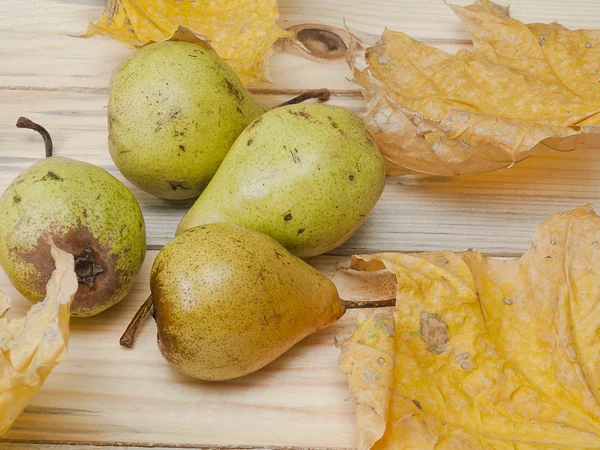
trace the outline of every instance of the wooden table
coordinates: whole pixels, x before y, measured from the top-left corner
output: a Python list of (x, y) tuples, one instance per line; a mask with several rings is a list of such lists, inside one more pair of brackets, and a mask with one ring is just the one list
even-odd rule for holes
[[(0, 442), (0, 449), (29, 450), (139, 448), (211, 448), (352, 447), (355, 439), (354, 416), (345, 381), (337, 366), (338, 349), (334, 345), (334, 337), (350, 333), (356, 322), (356, 314), (349, 314), (334, 326), (304, 340), (288, 353), (256, 374), (227, 383), (200, 383), (177, 373), (162, 359), (156, 347), (154, 324), (149, 320), (141, 330), (134, 350), (120, 348), (117, 339), (141, 302), (147, 297), (149, 269), (158, 250), (172, 238), (177, 223), (190, 204), (171, 204), (145, 194), (123, 179), (112, 163), (107, 148), (106, 108), (110, 73), (131, 50), (108, 38), (78, 39), (66, 35), (83, 31), (87, 22), (101, 16), (104, 0), (1, 0), (0, 11), (0, 190), (4, 190), (20, 171), (42, 157), (43, 149), (39, 135), (13, 126), (21, 114), (46, 126), (54, 136), (56, 154), (78, 158), (102, 166), (130, 186), (142, 206), (147, 224), (149, 250), (143, 270), (130, 295), (118, 305), (92, 319), (73, 319), (69, 358), (52, 373), (41, 392)], [(470, 247), (499, 256), (518, 256), (526, 250), (536, 225), (552, 213), (600, 200), (600, 152), (580, 151), (567, 154), (550, 154), (533, 157), (512, 168), (477, 177), (451, 178), (412, 177), (390, 178), (380, 202), (356, 235), (330, 255), (311, 259), (311, 264), (332, 275), (338, 262), (353, 253), (387, 250), (416, 251), (445, 249), (464, 250)], [(386, 25), (451, 51), (470, 45), (462, 24), (441, 0), (280, 0), (281, 23), (286, 27), (307, 23), (320, 23), (343, 28), (343, 21), (359, 37), (373, 43)], [(274, 53), (270, 66), (273, 83), (253, 87), (252, 92), (263, 102), (274, 105), (306, 88), (329, 87), (333, 92), (330, 102), (360, 111), (364, 102), (343, 59), (329, 61), (308, 59), (287, 48)], [(526, 22), (557, 20), (571, 28), (597, 28), (600, 17), (600, 4), (595, 0), (514, 0), (510, 8), (513, 16)], [(28, 306), (2, 274), (0, 285), (15, 301), (14, 313), (23, 314)]]

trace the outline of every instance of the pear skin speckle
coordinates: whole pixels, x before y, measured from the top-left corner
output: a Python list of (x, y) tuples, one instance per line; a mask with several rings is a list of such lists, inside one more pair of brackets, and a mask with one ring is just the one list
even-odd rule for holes
[(311, 266), (288, 252), (284, 247), (264, 234), (234, 224), (208, 224), (191, 229), (179, 235), (161, 250), (154, 263), (151, 275), (151, 287), (157, 322), (159, 348), (164, 357), (182, 373), (205, 380), (223, 380), (244, 376), (261, 368), (278, 357), (306, 336), (335, 322), (344, 312), (334, 284)]
[(18, 291), (31, 301), (38, 302), (45, 297), (46, 285), (54, 268), (47, 237), (51, 237), (58, 247), (74, 255), (76, 259), (86, 257), (85, 249), (90, 249), (101, 271), (96, 277), (91, 288), (81, 282), (71, 307), (71, 314), (77, 316), (92, 316), (121, 301), (130, 289), (142, 265), (146, 250), (145, 224), (140, 208), (133, 194), (118, 180), (103, 169), (94, 165), (64, 157), (53, 156), (39, 161), (20, 174), (6, 190), (0, 199), (0, 263)]
[(115, 71), (111, 79), (108, 110), (109, 148), (114, 162), (126, 178), (141, 189), (163, 199), (187, 199), (197, 197), (209, 182), (236, 138), (251, 121), (266, 111), (266, 107), (255, 100), (227, 64), (208, 48), (192, 43), (169, 41), (146, 46), (130, 55)]
[(360, 118), (354, 113), (344, 108), (318, 104), (300, 104), (273, 109), (259, 117), (244, 130), (236, 141), (209, 185), (180, 223), (178, 232), (206, 223), (217, 222), (236, 223), (263, 232), (276, 240), (297, 256), (308, 257), (322, 254), (339, 246), (353, 234), (379, 199), (385, 185), (385, 173), (383, 160), (372, 137)]

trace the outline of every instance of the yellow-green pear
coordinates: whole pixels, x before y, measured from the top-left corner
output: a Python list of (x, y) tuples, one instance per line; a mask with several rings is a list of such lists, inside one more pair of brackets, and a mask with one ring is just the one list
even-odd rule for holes
[(122, 300), (130, 290), (142, 266), (146, 252), (146, 236), (144, 219), (137, 200), (125, 185), (101, 167), (66, 157), (52, 156), (52, 144), (50, 135), (45, 128), (21, 116), (16, 125), (21, 128), (30, 128), (42, 133), (46, 146), (46, 157), (27, 168), (10, 184), (0, 198), (0, 265), (18, 291), (31, 302), (42, 301), (46, 294), (46, 286), (56, 266), (50, 252), (49, 237), (61, 249), (73, 254), (79, 286), (70, 310), (73, 316), (93, 316)]
[(207, 44), (175, 41), (166, 41), (145, 46), (132, 54), (118, 66), (111, 78), (108, 108), (109, 150), (115, 164), (127, 179), (141, 189), (163, 199), (187, 199), (197, 197), (213, 176), (233, 142), (247, 125), (267, 109), (248, 92), (232, 69)]
[(213, 179), (179, 225), (178, 233), (199, 225), (214, 222), (236, 223), (262, 232), (272, 237), (297, 256), (308, 257), (324, 253), (335, 248), (348, 239), (361, 224), (378, 200), (384, 187), (385, 175), (383, 159), (371, 135), (360, 118), (354, 113), (344, 108), (318, 104), (299, 104), (272, 109), (255, 120), (243, 131), (233, 145)]
[(150, 284), (158, 334), (158, 345), (163, 356), (178, 370), (190, 376), (205, 380), (224, 380), (244, 376), (261, 368), (278, 357), (306, 336), (330, 325), (343, 315), (345, 309), (334, 284), (318, 271), (290, 253), (281, 245), (266, 235), (244, 227), (227, 223), (198, 226), (180, 234), (159, 252), (153, 265)]

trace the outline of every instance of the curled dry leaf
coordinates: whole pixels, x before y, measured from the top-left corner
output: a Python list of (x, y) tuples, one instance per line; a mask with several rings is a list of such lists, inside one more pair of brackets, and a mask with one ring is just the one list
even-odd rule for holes
[(74, 260), (73, 256), (57, 248), (51, 242), (51, 253), (55, 261), (56, 268), (47, 286), (47, 294), (45, 300), (32, 306), (25, 317), (10, 320), (4, 317), (10, 306), (10, 299), (0, 291), (0, 435), (5, 433), (39, 390), (52, 369), (65, 358), (69, 332), (70, 305), (77, 290), (78, 283), (74, 268)]
[(388, 174), (399, 175), (412, 171), (443, 175), (460, 175), (481, 173), (507, 167), (535, 153), (552, 150), (565, 151), (589, 147), (600, 147), (600, 53), (600, 30), (569, 30), (558, 24), (525, 24), (510, 17), (507, 9), (487, 0), (479, 0), (467, 7), (450, 6), (466, 26), (475, 47), (474, 53), (463, 49), (454, 56), (417, 41), (403, 33), (386, 30), (378, 43), (366, 51), (367, 68), (363, 71), (355, 70), (355, 78), (361, 84), (368, 105), (364, 117), (386, 159)]
[[(447, 251), (418, 254), (387, 253), (356, 257), (352, 268), (357, 276), (361, 271), (386, 272), (396, 275), (398, 284), (393, 326), (380, 318), (372, 318), (360, 323), (352, 337), (343, 344), (340, 365), (348, 377), (351, 394), (356, 406), (360, 448), (431, 449), (437, 448), (488, 449), (600, 448), (600, 250), (600, 217), (588, 206), (552, 216), (537, 229), (531, 249), (518, 260), (495, 260), (476, 252), (455, 253)], [(393, 362), (393, 368), (379, 364), (380, 358)], [(372, 285), (370, 290), (378, 297), (378, 285)], [(366, 277), (358, 277), (358, 284), (363, 285)], [(384, 280), (381, 275), (371, 280)], [(351, 281), (351, 270), (346, 279)]]
[(279, 37), (292, 36), (276, 24), (279, 15), (276, 0), (214, 0), (193, 2), (173, 0), (166, 0), (158, 2), (151, 0), (108, 0), (104, 13), (96, 23), (90, 23), (85, 37), (101, 34), (108, 35), (128, 45), (139, 47), (153, 41), (158, 42), (170, 38), (180, 25), (209, 39), (214, 49), (233, 69), (245, 84), (269, 80), (267, 65), (275, 42)]

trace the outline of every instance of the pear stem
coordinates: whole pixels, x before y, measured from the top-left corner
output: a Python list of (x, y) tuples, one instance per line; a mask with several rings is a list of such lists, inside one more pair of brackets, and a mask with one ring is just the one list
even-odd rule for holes
[(48, 131), (43, 127), (27, 118), (23, 117), (19, 117), (16, 124), (17, 128), (25, 128), (34, 130), (38, 132), (42, 137), (44, 141), (46, 157), (51, 157), (53, 150), (53, 145), (51, 137)]
[(340, 301), (345, 309), (352, 309), (371, 308), (390, 307), (396, 305), (396, 298), (389, 299), (369, 301), (356, 301), (346, 300), (339, 298)]
[(120, 339), (120, 345), (128, 348), (132, 348), (135, 338), (136, 333), (144, 319), (152, 308), (153, 302), (152, 295), (150, 295), (138, 310), (134, 316), (123, 334)]
[(309, 99), (317, 99), (323, 101), (327, 101), (330, 97), (330, 91), (325, 88), (322, 89), (310, 90), (291, 99), (277, 106), (278, 107), (286, 106), (301, 103)]
[[(128, 348), (132, 348), (137, 331), (145, 318), (153, 307), (153, 300), (151, 294), (140, 307), (134, 316), (120, 339), (120, 345)], [(396, 306), (396, 298), (370, 301), (357, 301), (345, 300), (340, 298), (339, 300), (344, 308), (346, 310), (351, 309), (374, 308), (387, 307)]]

